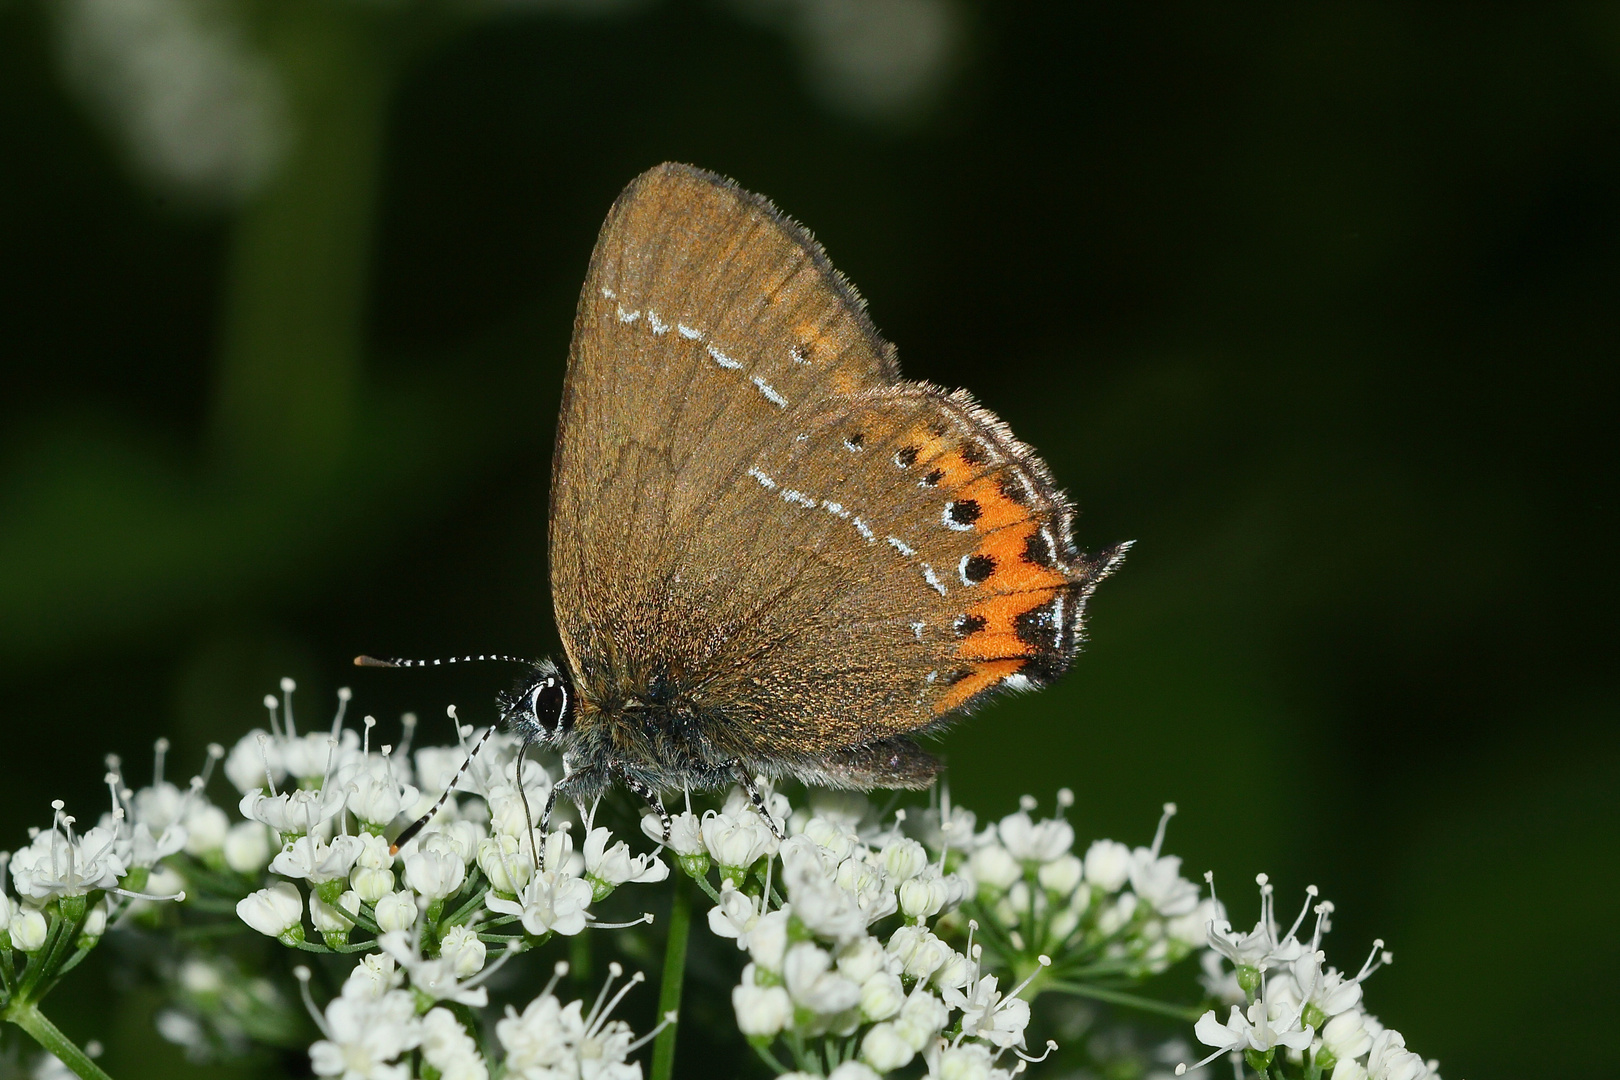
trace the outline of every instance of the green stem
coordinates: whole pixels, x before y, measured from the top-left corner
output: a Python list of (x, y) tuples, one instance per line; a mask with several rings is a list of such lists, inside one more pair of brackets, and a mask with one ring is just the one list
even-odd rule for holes
[(768, 1042), (751, 1040), (750, 1044), (761, 1059), (779, 1076), (788, 1072), (788, 1068), (780, 1062), (770, 1050)]
[(720, 895), (709, 882), (706, 875), (701, 877), (689, 878), (698, 884), (709, 898), (717, 904), (721, 902)]
[(31, 1003), (16, 1003), (5, 1009), (4, 1018), (18, 1025), (43, 1047), (54, 1055), (83, 1080), (111, 1080), (108, 1074), (63, 1033)]
[(1044, 989), (1088, 998), (1192, 1022), (1202, 1016), (1202, 1011), (1196, 1007), (1177, 1005), (1118, 990), (1067, 981), (1054, 981), (1046, 983)]
[[(658, 1011), (660, 1020), (671, 1013), (679, 1014), (686, 961), (691, 914), (691, 891), (685, 875), (671, 875), (674, 885)], [(670, 1080), (673, 1072), (678, 1024), (672, 1023), (659, 1033), (655, 1041), (649, 1080)]]

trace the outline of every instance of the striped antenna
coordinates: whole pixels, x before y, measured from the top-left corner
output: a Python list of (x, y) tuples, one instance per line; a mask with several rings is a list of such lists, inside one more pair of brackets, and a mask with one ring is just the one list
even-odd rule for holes
[(505, 655), (490, 654), (426, 660), (389, 658), (377, 658), (366, 655), (355, 656), (353, 663), (358, 667), (385, 668), (427, 668), (462, 663), (490, 661), (530, 664), (534, 662), (524, 658)]
[(397, 854), (400, 848), (410, 841), (424, 829), (442, 808), (448, 800), (475, 757), (496, 729), (492, 724), (482, 734), (472, 747), (464, 761), (436, 803), (423, 815), (403, 830), (390, 845), (390, 854)]

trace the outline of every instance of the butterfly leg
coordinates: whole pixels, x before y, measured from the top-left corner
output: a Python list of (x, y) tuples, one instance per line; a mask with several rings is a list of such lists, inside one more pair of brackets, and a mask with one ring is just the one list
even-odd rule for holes
[(633, 777), (621, 773), (620, 777), (626, 787), (638, 796), (660, 817), (662, 841), (666, 846), (671, 838), (671, 818), (663, 804), (660, 795), (645, 783)]
[(730, 764), (736, 778), (748, 795), (751, 803), (758, 814), (764, 819), (774, 836), (780, 841), (785, 838), (774, 820), (769, 813), (763, 796), (756, 786), (748, 770), (740, 760), (734, 759)]

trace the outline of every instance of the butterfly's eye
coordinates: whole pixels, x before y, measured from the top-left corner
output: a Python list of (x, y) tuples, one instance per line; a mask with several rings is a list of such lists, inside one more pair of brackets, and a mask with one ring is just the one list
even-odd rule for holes
[(550, 675), (538, 682), (533, 689), (528, 704), (536, 722), (546, 737), (553, 738), (567, 731), (571, 726), (572, 722), (570, 693), (566, 682), (558, 676)]

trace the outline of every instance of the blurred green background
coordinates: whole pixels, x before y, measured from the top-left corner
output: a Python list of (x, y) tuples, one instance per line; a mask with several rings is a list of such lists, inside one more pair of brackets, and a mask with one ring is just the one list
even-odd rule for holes
[[(141, 777), (152, 738), (170, 735), (182, 770), (263, 718), (257, 702), (282, 673), (297, 676), (308, 711), (349, 683), (363, 712), (485, 718), (506, 672), (355, 673), (351, 655), (554, 650), (544, 558), (550, 447), (575, 298), (600, 218), (626, 180), (666, 158), (724, 171), (810, 225), (863, 294), (910, 376), (969, 387), (1043, 453), (1083, 508), (1084, 545), (1139, 540), (1127, 568), (1096, 597), (1090, 649), (1061, 687), (990, 708), (945, 738), (953, 793), (988, 817), (1071, 784), (1079, 834), (1147, 842), (1162, 800), (1180, 802), (1168, 847), (1217, 875), (1236, 922), (1254, 918), (1253, 874), (1270, 872), (1289, 911), (1308, 882), (1339, 904), (1329, 955), (1349, 966), (1381, 935), (1398, 960), (1369, 984), (1368, 1005), (1453, 1078), (1618, 1075), (1612, 1041), (1617, 780), (1615, 348), (1620, 315), (1620, 13), (1615, 6), (967, 4), (946, 0), (749, 0), (432, 4), (419, 0), (13, 0), (0, 5), (0, 717), (17, 753), (0, 789), (0, 844), (16, 847), (56, 797), (99, 808), (103, 753), (118, 750)], [(103, 1039), (115, 1076), (187, 1074), (100, 964), (69, 983), (53, 1010), (72, 1034)]]

